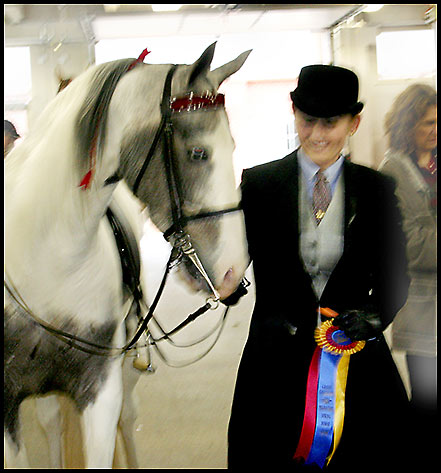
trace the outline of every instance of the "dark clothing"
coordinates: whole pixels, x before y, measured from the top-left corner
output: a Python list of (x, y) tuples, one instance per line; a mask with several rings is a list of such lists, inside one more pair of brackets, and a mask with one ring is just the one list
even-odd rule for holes
[[(435, 420), (437, 401), (437, 357), (430, 357), (406, 354), (406, 359), (408, 368), (412, 393), (412, 404), (414, 408), (431, 415), (433, 424), (431, 429), (435, 428)], [(434, 431), (429, 429), (425, 429), (425, 433), (432, 437)]]
[[(299, 251), (299, 174), (296, 151), (283, 159), (249, 169), (243, 172), (242, 197), (250, 256), (253, 262), (256, 288), (256, 301), (248, 338), (239, 367), (229, 428), (229, 468), (267, 467), (274, 471), (294, 467), (292, 460), (299, 438), (303, 420), (308, 369), (315, 346), (313, 335), (317, 322), (318, 301), (313, 290), (310, 276), (305, 270)], [(392, 180), (371, 169), (345, 161), (343, 169), (345, 188), (345, 213), (344, 252), (331, 275), (320, 300), (320, 305), (341, 312), (348, 309), (364, 309), (378, 313), (385, 329), (407, 298), (408, 281), (404, 237)], [(405, 431), (402, 425), (408, 404), (406, 392), (385, 340), (382, 335), (379, 340), (369, 342), (361, 352), (351, 356), (346, 391), (346, 413), (342, 438), (328, 470), (353, 468), (359, 472), (364, 467), (383, 467), (403, 453), (402, 435)]]

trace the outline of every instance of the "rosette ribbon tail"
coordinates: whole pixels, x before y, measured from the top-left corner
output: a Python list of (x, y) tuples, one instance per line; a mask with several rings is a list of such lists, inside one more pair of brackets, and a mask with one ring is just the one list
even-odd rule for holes
[[(306, 393), (304, 419), (299, 441), (294, 456), (294, 460), (310, 465), (314, 464), (322, 468), (329, 464), (338, 446), (343, 429), (345, 410), (345, 394), (349, 365), (350, 355), (359, 351), (364, 347), (365, 341), (352, 341), (337, 327), (332, 325), (332, 320), (328, 320), (316, 329), (314, 337), (318, 345), (315, 350), (309, 368)], [(334, 313), (333, 317), (339, 314)]]

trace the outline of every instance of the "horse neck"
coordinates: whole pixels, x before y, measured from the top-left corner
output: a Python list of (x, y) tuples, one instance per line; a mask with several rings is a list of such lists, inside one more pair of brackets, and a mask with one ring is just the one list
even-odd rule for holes
[(70, 256), (78, 258), (82, 255), (86, 259), (87, 249), (96, 244), (100, 224), (111, 196), (110, 191), (103, 195), (96, 191), (88, 191), (88, 195), (80, 195), (83, 191), (77, 188), (67, 187), (63, 188), (62, 179), (57, 182), (49, 183), (42, 178), (41, 182), (34, 181), (29, 186), (25, 185), (21, 196), (14, 192), (6, 196), (6, 244), (17, 249), (16, 257), (20, 257), (26, 250), (35, 255), (38, 251), (45, 251), (45, 246), (49, 246), (52, 254), (64, 259)]
[(74, 135), (76, 112), (81, 102), (81, 83), (70, 95), (66, 94), (57, 98), (43, 113), (40, 122), (40, 127), (34, 130), (29, 138), (7, 158), (5, 173), (5, 184), (6, 264), (17, 266), (24, 258), (29, 265), (38, 260), (38, 254), (48, 254), (52, 255), (48, 262), (58, 260), (58, 264), (69, 264), (69, 259), (74, 259), (78, 263), (89, 258), (88, 254), (97, 243), (98, 234), (101, 221), (111, 197), (111, 189), (99, 189), (93, 185), (91, 189), (83, 190), (79, 188), (80, 180), (75, 162), (77, 158), (75, 154), (77, 148)]
[(118, 317), (121, 300), (120, 264), (108, 226), (103, 220), (107, 200), (93, 190), (81, 191), (75, 181), (70, 188), (64, 188), (60, 180), (47, 178), (35, 180), (20, 193), (6, 195), (13, 200), (6, 203), (5, 228), (5, 267), (7, 280), (17, 288), (24, 299), (40, 317), (57, 326), (63, 322), (55, 318), (68, 313), (73, 322), (81, 325), (107, 323), (110, 317)]

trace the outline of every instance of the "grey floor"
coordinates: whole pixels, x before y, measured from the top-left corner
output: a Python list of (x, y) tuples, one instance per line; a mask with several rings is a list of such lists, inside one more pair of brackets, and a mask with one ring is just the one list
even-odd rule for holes
[[(153, 351), (154, 374), (140, 374), (135, 389), (135, 394), (138, 400), (138, 413), (135, 425), (135, 445), (140, 468), (226, 468), (226, 435), (237, 367), (247, 335), (254, 299), (253, 285), (248, 295), (229, 313), (222, 333), (217, 343), (207, 356), (188, 367), (178, 368), (168, 367)], [(166, 329), (171, 329), (188, 314), (204, 303), (203, 296), (190, 294), (173, 273), (156, 314)], [(146, 278), (150, 300), (159, 282), (168, 254), (168, 247), (160, 235), (147, 224), (142, 246), (143, 256), (146, 262)], [(25, 421), (24, 434), (32, 467), (48, 467), (48, 446), (41, 428), (35, 418), (32, 401), (25, 401), (23, 408)], [(175, 339), (181, 342), (195, 340), (213, 327), (222, 315), (222, 309), (205, 314)], [(176, 364), (191, 360), (204, 352), (207, 347), (205, 343), (197, 347), (182, 349), (167, 347), (163, 349)], [(407, 387), (408, 382), (403, 355), (395, 355), (397, 363)], [(69, 454), (71, 467), (82, 467), (80, 453), (75, 450)], [(122, 452), (115, 466), (125, 467), (125, 461)], [(251, 272), (247, 276), (252, 279)]]

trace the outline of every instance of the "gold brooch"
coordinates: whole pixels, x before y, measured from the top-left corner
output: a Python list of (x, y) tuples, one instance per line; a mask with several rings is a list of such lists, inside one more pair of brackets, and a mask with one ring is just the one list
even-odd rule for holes
[(317, 210), (316, 215), (315, 213), (316, 218), (321, 220), (324, 217), (325, 213), (323, 210)]

